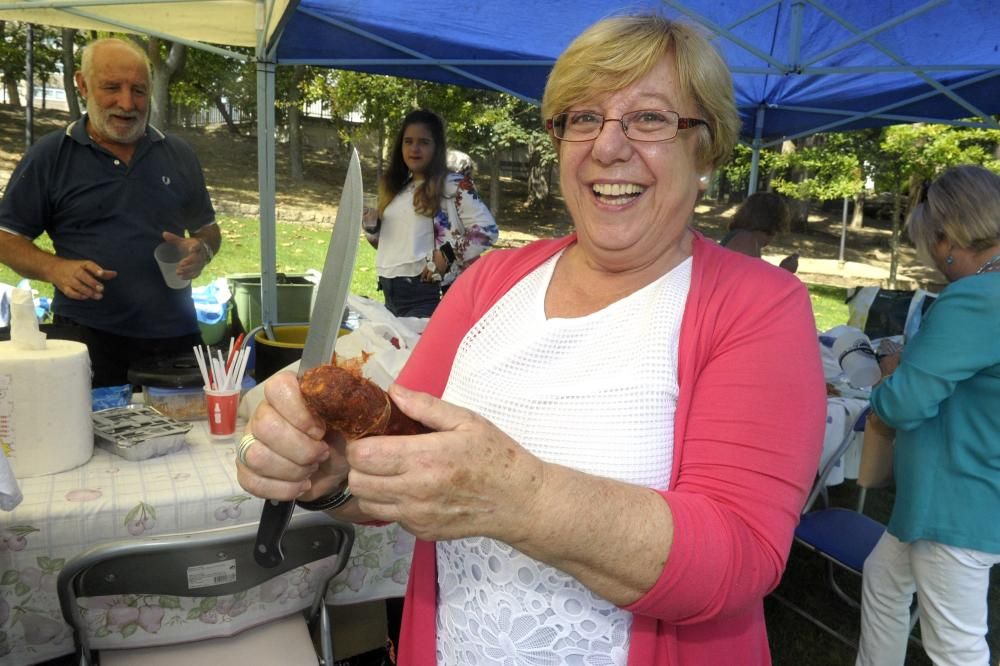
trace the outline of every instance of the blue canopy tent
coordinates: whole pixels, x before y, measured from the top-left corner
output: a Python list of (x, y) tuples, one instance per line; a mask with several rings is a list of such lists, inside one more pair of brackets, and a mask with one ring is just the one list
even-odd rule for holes
[(258, 65), (258, 111), (263, 320), (272, 323), (276, 311), (274, 213), (274, 70), (277, 65), (309, 64), (415, 78), (502, 91), (532, 101), (540, 99), (549, 67), (572, 38), (594, 21), (616, 13), (650, 11), (699, 23), (717, 36), (716, 43), (734, 73), (736, 96), (743, 121), (743, 136), (754, 148), (752, 183), (756, 180), (756, 158), (760, 148), (814, 133), (922, 121), (998, 127), (991, 114), (1000, 114), (1000, 27), (993, 0), (620, 0), (551, 0), (546, 3), (521, 1), (425, 0), (417, 5), (405, 0), (130, 0), (0, 0), (0, 18), (67, 26), (142, 32), (198, 46), (198, 41), (255, 46)]
[(279, 64), (309, 64), (402, 76), (503, 91), (529, 101), (539, 101), (550, 66), (572, 38), (596, 20), (619, 12), (657, 12), (698, 23), (717, 36), (716, 43), (734, 74), (736, 98), (743, 122), (742, 136), (756, 149), (814, 133), (913, 122), (979, 118), (962, 124), (999, 127), (989, 114), (1000, 114), (1000, 21), (996, 20), (994, 3), (983, 0), (932, 0), (928, 2), (836, 0), (730, 0), (710, 1), (640, 0), (619, 5), (602, 0), (555, 2), (422, 3), (418, 12), (409, 1), (300, 0), (277, 47)]

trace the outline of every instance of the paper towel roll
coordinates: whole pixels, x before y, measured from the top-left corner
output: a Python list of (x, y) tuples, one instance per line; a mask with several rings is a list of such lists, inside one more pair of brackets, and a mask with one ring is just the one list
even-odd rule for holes
[(10, 451), (10, 460), (17, 477), (35, 476), (60, 472), (82, 464), (91, 458), (94, 446), (90, 391), (90, 364), (86, 345), (77, 342), (62, 340), (48, 340), (44, 349), (34, 350), (22, 348), (9, 341), (0, 342), (0, 443)]

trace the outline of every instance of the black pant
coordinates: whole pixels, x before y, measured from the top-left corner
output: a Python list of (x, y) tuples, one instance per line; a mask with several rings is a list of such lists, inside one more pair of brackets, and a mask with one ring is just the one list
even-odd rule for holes
[(404, 277), (388, 278), (379, 276), (378, 280), (379, 288), (383, 293), (386, 307), (392, 314), (398, 317), (430, 317), (440, 301), (441, 297), (441, 288), (439, 282), (422, 282), (419, 277)]
[(86, 345), (90, 356), (92, 376), (91, 384), (93, 388), (108, 386), (118, 386), (130, 383), (128, 377), (128, 370), (132, 364), (157, 357), (172, 356), (179, 354), (190, 354), (195, 346), (202, 344), (200, 333), (170, 338), (137, 338), (119, 335), (81, 325), (73, 320), (56, 314), (53, 319), (54, 324), (64, 327), (71, 327), (80, 334), (73, 337)]

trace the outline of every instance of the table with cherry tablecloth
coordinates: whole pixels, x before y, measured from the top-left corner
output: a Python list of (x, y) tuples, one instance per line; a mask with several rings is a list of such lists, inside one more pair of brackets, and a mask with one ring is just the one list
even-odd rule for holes
[[(71, 630), (62, 618), (56, 591), (57, 574), (67, 560), (97, 544), (112, 540), (207, 529), (259, 520), (263, 502), (245, 492), (237, 483), (234, 460), (237, 437), (220, 440), (210, 438), (205, 421), (196, 421), (179, 451), (140, 461), (128, 461), (97, 446), (87, 464), (57, 474), (18, 479), (24, 499), (12, 512), (0, 512), (0, 663), (12, 666), (35, 664), (74, 652)], [(316, 575), (296, 569), (238, 598), (104, 598), (84, 600), (92, 647), (132, 647), (193, 640), (230, 634), (306, 606), (314, 591)], [(337, 606), (404, 595), (414, 538), (396, 525), (357, 527), (355, 543), (346, 569), (333, 580), (326, 601)]]

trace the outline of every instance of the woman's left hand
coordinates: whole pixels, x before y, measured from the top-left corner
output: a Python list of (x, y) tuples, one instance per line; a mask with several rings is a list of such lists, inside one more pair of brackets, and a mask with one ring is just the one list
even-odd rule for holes
[(900, 352), (894, 352), (880, 356), (878, 361), (883, 378), (890, 376), (899, 365), (901, 354)]
[[(440, 281), (448, 269), (448, 263), (446, 258), (440, 250), (435, 249), (429, 259), (425, 268), (422, 272), (420, 278), (422, 282)], [(433, 269), (430, 267), (433, 263)]]
[(417, 537), (427, 540), (453, 539), (473, 535), (485, 535), (514, 542), (523, 530), (523, 516), (538, 494), (543, 478), (543, 463), (484, 418), (473, 412), (394, 384), (389, 392), (399, 408), (409, 416), (434, 429), (433, 433), (413, 436), (370, 437), (347, 443), (347, 458), (351, 468), (349, 484), (361, 510), (376, 519), (398, 522)]

